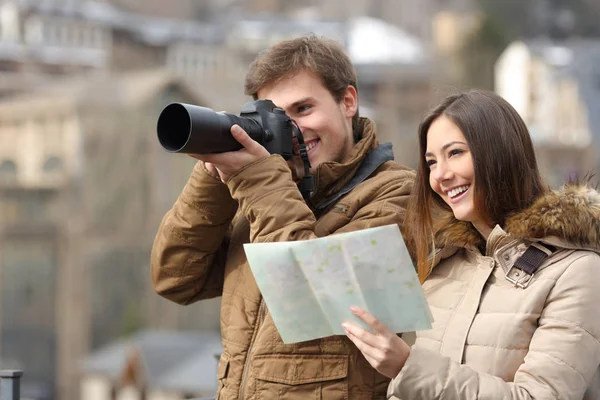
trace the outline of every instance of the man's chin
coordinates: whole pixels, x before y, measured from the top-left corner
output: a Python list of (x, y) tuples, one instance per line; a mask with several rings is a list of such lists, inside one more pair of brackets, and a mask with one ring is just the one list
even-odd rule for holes
[(310, 163), (311, 167), (310, 168), (310, 172), (311, 174), (315, 174), (319, 165), (321, 164), (321, 161), (317, 160), (313, 162), (311, 159)]
[(310, 170), (312, 174), (313, 173), (315, 172), (318, 166), (324, 162), (317, 154), (311, 154), (310, 156), (309, 154), (309, 159), (311, 166)]

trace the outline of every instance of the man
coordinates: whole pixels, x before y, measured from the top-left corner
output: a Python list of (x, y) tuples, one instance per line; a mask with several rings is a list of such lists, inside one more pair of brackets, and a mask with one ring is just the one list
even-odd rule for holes
[(414, 178), (412, 170), (393, 163), (390, 146), (378, 146), (374, 122), (358, 116), (357, 77), (351, 62), (341, 46), (330, 40), (310, 36), (278, 43), (260, 54), (251, 66), (246, 78), (245, 91), (256, 99), (270, 99), (296, 121), (305, 138), (315, 186), (312, 196), (305, 203), (287, 164), (280, 155), (271, 155), (237, 126), (232, 127), (232, 134), (245, 148), (235, 152), (195, 156), (200, 159), (180, 197), (164, 218), (156, 237), (152, 253), (152, 277), (155, 290), (163, 296), (181, 304), (188, 304), (203, 299), (222, 296), (221, 323), (224, 350), (218, 368), (218, 399), (384, 399), (389, 380), (375, 371), (352, 344), (342, 335), (294, 344), (283, 344), (247, 263), (242, 243), (306, 240), (338, 233), (403, 222), (406, 203)]

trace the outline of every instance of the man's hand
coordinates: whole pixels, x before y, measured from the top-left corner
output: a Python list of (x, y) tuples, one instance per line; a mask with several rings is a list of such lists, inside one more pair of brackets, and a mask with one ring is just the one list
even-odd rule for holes
[(383, 375), (392, 379), (396, 377), (403, 367), (410, 353), (410, 347), (399, 337), (385, 326), (371, 314), (357, 307), (350, 307), (353, 314), (360, 318), (372, 328), (375, 333), (374, 335), (356, 326), (349, 323), (343, 323), (342, 326), (348, 337), (357, 347), (362, 353), (370, 365)]
[(222, 153), (195, 155), (191, 156), (204, 162), (207, 169), (210, 172), (216, 171), (223, 182), (227, 182), (230, 176), (242, 168), (249, 164), (269, 156), (269, 152), (261, 145), (250, 137), (242, 128), (237, 125), (233, 125), (231, 129), (231, 134), (243, 147), (241, 150)]

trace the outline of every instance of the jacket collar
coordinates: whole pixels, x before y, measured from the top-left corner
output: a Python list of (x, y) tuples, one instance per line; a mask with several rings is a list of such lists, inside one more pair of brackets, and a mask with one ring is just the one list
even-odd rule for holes
[(367, 118), (361, 117), (357, 129), (359, 131), (361, 139), (354, 145), (349, 159), (344, 163), (332, 162), (334, 161), (325, 162), (318, 166), (315, 175), (315, 189), (310, 202), (317, 207), (323, 201), (343, 188), (354, 175), (363, 160), (370, 151), (378, 146), (378, 142), (376, 136), (376, 127), (374, 122)]
[(434, 226), (436, 247), (443, 248), (447, 246), (469, 248), (485, 246), (489, 249), (495, 242), (508, 235), (514, 238), (530, 241), (542, 241), (559, 247), (571, 249), (585, 249), (600, 253), (600, 194), (594, 189), (584, 184), (571, 183), (556, 191), (549, 191), (540, 197), (529, 207), (509, 217), (503, 227), (496, 226), (486, 245), (483, 238), (470, 223), (456, 220), (450, 211), (443, 211), (441, 218), (437, 218)]

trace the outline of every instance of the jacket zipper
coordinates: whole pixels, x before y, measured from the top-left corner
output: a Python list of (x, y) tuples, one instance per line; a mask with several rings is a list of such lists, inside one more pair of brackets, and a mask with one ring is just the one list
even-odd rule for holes
[(265, 310), (264, 301), (261, 296), (261, 300), (259, 308), (259, 321), (256, 325), (251, 341), (248, 351), (247, 358), (244, 367), (244, 371), (240, 389), (240, 395), (239, 399), (243, 400), (244, 398), (246, 383), (249, 371), (249, 367), (251, 360), (252, 352), (254, 343), (260, 327), (261, 326), (265, 316)]
[(332, 209), (339, 212), (344, 213), (346, 213), (348, 211), (348, 207), (340, 205), (334, 205)]

